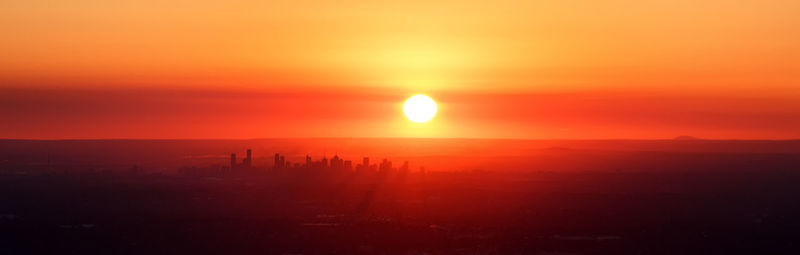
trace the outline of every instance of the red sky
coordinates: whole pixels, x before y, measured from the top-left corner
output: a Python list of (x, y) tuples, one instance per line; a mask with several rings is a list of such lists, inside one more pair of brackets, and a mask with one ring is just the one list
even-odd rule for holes
[[(800, 2), (794, 1), (502, 1), (331, 1), (115, 1), (81, 0), (76, 1), (5, 1), (0, 9), (0, 33), (6, 35), (0, 41), (0, 138), (221, 138), (292, 137), (399, 137), (562, 138), (669, 138), (680, 135), (725, 139), (800, 139), (800, 60)], [(416, 93), (426, 93), (439, 103), (439, 113), (431, 123), (415, 124), (402, 117), (402, 100)]]

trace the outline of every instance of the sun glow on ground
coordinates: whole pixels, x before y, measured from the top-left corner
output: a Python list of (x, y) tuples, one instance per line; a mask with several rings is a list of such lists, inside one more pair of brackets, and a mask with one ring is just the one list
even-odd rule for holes
[(427, 96), (423, 95), (415, 95), (406, 100), (403, 107), (403, 111), (407, 118), (413, 122), (422, 123), (430, 121), (435, 115), (437, 111), (437, 106), (433, 99)]

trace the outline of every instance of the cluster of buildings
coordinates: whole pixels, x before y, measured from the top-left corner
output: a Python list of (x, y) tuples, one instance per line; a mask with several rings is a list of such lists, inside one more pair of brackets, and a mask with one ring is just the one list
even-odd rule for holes
[(253, 167), (252, 164), (252, 153), (251, 149), (247, 149), (246, 153), (246, 157), (243, 159), (242, 163), (237, 163), (237, 157), (235, 153), (232, 153), (230, 157), (230, 168), (231, 170), (242, 169), (250, 169)]
[[(363, 157), (361, 164), (353, 165), (353, 161), (344, 159), (336, 155), (329, 159), (325, 157), (319, 160), (313, 160), (308, 154), (305, 158), (305, 162), (293, 162), (287, 161), (285, 156), (277, 153), (274, 156), (272, 169), (277, 170), (300, 169), (325, 169), (346, 171), (367, 172), (409, 172), (409, 165), (408, 161), (404, 161), (402, 165), (398, 167), (394, 167), (391, 161), (384, 159), (378, 163), (370, 163), (370, 157)], [(230, 159), (230, 170), (254, 169), (252, 162), (252, 151), (247, 148), (246, 156), (241, 162), (237, 161), (237, 157), (235, 153), (231, 154)]]

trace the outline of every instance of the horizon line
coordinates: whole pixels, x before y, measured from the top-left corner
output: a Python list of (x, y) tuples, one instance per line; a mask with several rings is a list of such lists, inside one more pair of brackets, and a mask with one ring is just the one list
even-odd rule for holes
[(677, 136), (673, 138), (492, 138), (470, 137), (271, 137), (249, 138), (8, 138), (0, 137), (0, 141), (138, 141), (196, 141), (231, 140), (235, 141), (262, 140), (307, 140), (330, 139), (403, 139), (426, 140), (497, 140), (520, 141), (800, 141), (800, 138), (776, 139), (761, 138), (753, 139), (725, 138), (718, 138), (710, 139), (693, 137), (690, 139), (675, 139), (681, 136)]

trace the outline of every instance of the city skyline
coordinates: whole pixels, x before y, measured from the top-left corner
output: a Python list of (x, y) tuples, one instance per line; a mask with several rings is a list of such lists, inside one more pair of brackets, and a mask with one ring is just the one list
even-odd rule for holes
[(556, 255), (695, 254), (799, 254), (800, 176), (800, 0), (407, 0), (399, 1), (353, 0), (119, 0), (0, 0), (0, 204), (0, 255), (61, 254), (475, 255), (522, 254)]
[[(328, 169), (338, 171), (365, 173), (371, 172), (376, 173), (396, 172), (405, 173), (409, 172), (409, 161), (404, 161), (400, 167), (393, 167), (392, 161), (387, 158), (383, 158), (379, 163), (370, 164), (370, 157), (362, 157), (361, 163), (353, 164), (354, 161), (341, 158), (336, 154), (329, 159), (324, 155), (320, 160), (314, 161), (310, 155), (306, 153), (304, 162), (294, 162), (286, 160), (286, 156), (276, 152), (273, 157), (271, 167), (268, 161), (262, 166), (257, 166), (253, 165), (252, 149), (247, 149), (245, 158), (237, 162), (237, 153), (232, 153), (230, 157), (230, 163), (227, 168), (232, 172), (243, 171), (290, 170), (324, 170)], [(420, 165), (420, 172), (424, 172), (425, 168)]]

